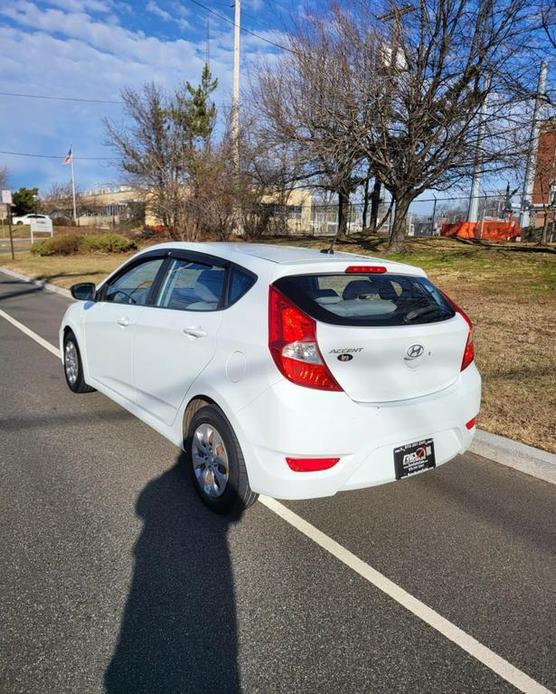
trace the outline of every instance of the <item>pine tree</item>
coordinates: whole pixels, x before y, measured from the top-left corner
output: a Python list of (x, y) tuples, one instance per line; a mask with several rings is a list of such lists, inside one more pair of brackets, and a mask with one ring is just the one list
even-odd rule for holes
[(190, 82), (186, 82), (184, 92), (176, 94), (176, 101), (172, 111), (172, 118), (181, 130), (184, 140), (188, 143), (190, 150), (194, 151), (198, 148), (204, 151), (208, 148), (216, 119), (216, 106), (209, 98), (218, 86), (218, 78), (213, 78), (208, 63), (205, 63), (201, 76), (200, 84), (195, 88)]

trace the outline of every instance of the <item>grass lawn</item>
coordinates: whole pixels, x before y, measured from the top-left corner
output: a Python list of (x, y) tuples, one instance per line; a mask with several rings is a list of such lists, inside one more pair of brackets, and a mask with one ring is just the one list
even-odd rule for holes
[(98, 284), (108, 274), (132, 254), (90, 254), (63, 256), (48, 256), (42, 257), (32, 255), (29, 251), (16, 252), (16, 258), (13, 262), (8, 255), (0, 256), (0, 265), (28, 275), (32, 277), (43, 279), (62, 287), (68, 287), (79, 282), (89, 281)]
[[(447, 239), (409, 239), (409, 254), (392, 258), (423, 267), (434, 282), (468, 312), (475, 324), (476, 359), (484, 379), (483, 402), (479, 423), (482, 428), (556, 453), (556, 256), (548, 253), (530, 253), (469, 245)], [(60, 257), (34, 257), (27, 253), (18, 253), (15, 261), (0, 256), (0, 264), (33, 276), (46, 277), (55, 284), (66, 287), (78, 281), (97, 282), (125, 259), (125, 255), (91, 255)], [(383, 256), (385, 242), (377, 239), (368, 239), (355, 244), (339, 244), (337, 249)], [(289, 245), (325, 247), (323, 240), (288, 240)]]

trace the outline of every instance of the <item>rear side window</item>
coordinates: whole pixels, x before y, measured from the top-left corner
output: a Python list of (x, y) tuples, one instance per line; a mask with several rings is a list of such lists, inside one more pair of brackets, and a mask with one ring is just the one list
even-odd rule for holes
[(228, 305), (231, 305), (238, 301), (256, 282), (256, 278), (252, 275), (247, 273), (236, 267), (232, 267), (230, 271), (231, 272), (228, 296)]
[(179, 258), (173, 258), (161, 287), (156, 305), (163, 308), (193, 311), (213, 311), (219, 308), (222, 299), (226, 269), (221, 266), (200, 264)]
[(275, 284), (278, 289), (308, 314), (319, 321), (341, 325), (380, 326), (395, 326), (428, 323), (445, 320), (454, 316), (454, 311), (437, 288), (427, 278), (388, 274), (333, 274), (288, 276), (279, 279)]

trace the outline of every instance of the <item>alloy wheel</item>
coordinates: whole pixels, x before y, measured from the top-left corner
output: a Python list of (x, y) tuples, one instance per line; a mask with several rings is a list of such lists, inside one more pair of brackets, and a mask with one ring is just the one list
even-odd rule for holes
[(218, 498), (223, 494), (227, 486), (229, 478), (229, 461), (223, 439), (215, 427), (207, 423), (203, 423), (198, 426), (193, 433), (191, 445), (192, 449), (192, 461), (195, 477), (200, 488), (207, 497)]
[(72, 340), (68, 340), (65, 345), (64, 358), (64, 366), (67, 378), (70, 384), (74, 386), (77, 381), (79, 373), (79, 363), (77, 349), (75, 344)]

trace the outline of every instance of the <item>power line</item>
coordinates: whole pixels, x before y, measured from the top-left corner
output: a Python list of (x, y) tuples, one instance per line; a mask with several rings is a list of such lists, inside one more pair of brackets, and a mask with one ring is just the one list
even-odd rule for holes
[[(264, 37), (242, 26), (241, 31), (261, 40), (281, 50), (292, 52), (289, 48)], [(198, 0), (191, 0), (189, 1), (225, 21), (235, 27), (235, 22), (231, 19), (207, 6)]]
[(45, 95), (40, 95), (25, 93), (17, 93), (0, 91), (0, 96), (5, 96), (50, 100), (91, 103), (108, 104), (114, 104), (121, 105), (121, 101), (112, 100), (92, 99), (73, 97), (65, 97)]
[[(62, 155), (46, 155), (42, 154), (28, 153), (8, 151), (0, 151), (0, 154), (6, 155), (17, 156), (30, 157), (34, 158), (57, 159), (63, 162), (64, 156)], [(117, 161), (117, 158), (103, 157), (73, 157), (77, 160), (104, 161)]]

